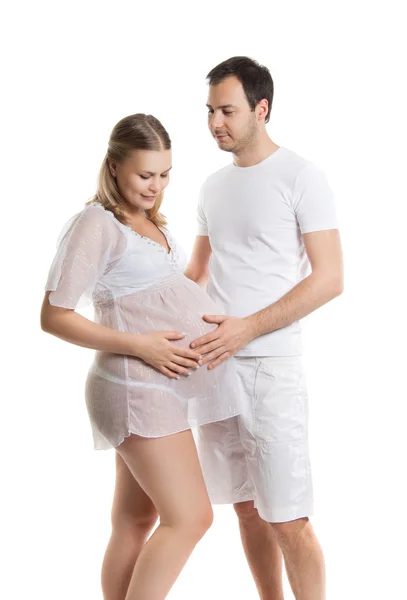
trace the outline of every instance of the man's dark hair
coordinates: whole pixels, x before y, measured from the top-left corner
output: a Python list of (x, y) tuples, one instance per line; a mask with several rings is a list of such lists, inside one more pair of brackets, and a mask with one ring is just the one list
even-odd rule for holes
[(268, 111), (264, 121), (268, 123), (270, 116), (274, 92), (274, 87), (273, 80), (269, 71), (265, 66), (261, 65), (256, 61), (250, 58), (242, 56), (229, 58), (229, 59), (219, 64), (208, 73), (207, 78), (209, 85), (217, 85), (230, 76), (234, 76), (241, 82), (251, 110), (254, 111), (258, 103), (263, 99), (268, 99)]

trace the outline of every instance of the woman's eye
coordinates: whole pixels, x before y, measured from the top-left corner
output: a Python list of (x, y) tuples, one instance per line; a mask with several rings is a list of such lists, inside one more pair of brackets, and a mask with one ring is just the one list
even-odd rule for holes
[(145, 180), (149, 179), (151, 177), (148, 176), (140, 175), (141, 178)]
[(169, 175), (167, 172), (166, 174), (162, 174), (161, 177), (163, 178), (167, 178)]

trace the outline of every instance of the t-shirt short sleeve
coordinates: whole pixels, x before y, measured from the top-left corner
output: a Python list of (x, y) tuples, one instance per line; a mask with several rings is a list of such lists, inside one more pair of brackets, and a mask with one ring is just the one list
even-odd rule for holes
[(118, 226), (107, 212), (102, 208), (90, 205), (81, 212), (70, 219), (63, 229), (60, 235), (56, 254), (49, 272), (45, 290), (50, 292), (49, 301), (51, 305), (72, 309), (85, 307), (91, 303), (95, 286), (108, 268), (110, 262), (117, 259), (120, 255), (120, 246), (122, 246), (122, 235)]
[(292, 207), (296, 215), (300, 229), (302, 234), (323, 230), (338, 229), (334, 195), (324, 172), (317, 165), (311, 164), (302, 169), (297, 176), (294, 188), (292, 200)]
[(207, 221), (205, 213), (205, 204), (204, 199), (205, 201), (204, 192), (205, 186), (203, 185), (200, 191), (197, 210), (197, 223), (198, 221), (197, 230), (197, 236), (208, 236), (208, 230)]

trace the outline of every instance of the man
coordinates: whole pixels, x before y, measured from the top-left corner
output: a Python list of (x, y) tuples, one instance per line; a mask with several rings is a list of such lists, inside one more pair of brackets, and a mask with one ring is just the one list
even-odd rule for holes
[(198, 210), (199, 229), (186, 275), (203, 286), (209, 278), (207, 292), (224, 309), (225, 315), (203, 317), (208, 322), (219, 324), (215, 331), (196, 340), (191, 346), (198, 348), (210, 370), (234, 355), (242, 394), (242, 417), (200, 427), (198, 435), (198, 447), (209, 494), (213, 503), (233, 503), (238, 516), (244, 550), (262, 600), (283, 600), (281, 568), (283, 556), (290, 583), (296, 600), (323, 600), (325, 596), (325, 574), (323, 554), (308, 518), (313, 510), (312, 485), (307, 436), (307, 392), (301, 362), (300, 319), (340, 294), (343, 286), (341, 249), (332, 193), (323, 172), (312, 163), (272, 141), (266, 130), (273, 99), (273, 81), (267, 68), (246, 57), (234, 57), (220, 64), (209, 73), (208, 126), (220, 149), (232, 153), (234, 162), (207, 178), (202, 188)]

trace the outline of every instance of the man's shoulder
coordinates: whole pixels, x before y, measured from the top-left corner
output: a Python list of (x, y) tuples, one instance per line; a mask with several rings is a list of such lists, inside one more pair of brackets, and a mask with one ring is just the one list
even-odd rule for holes
[(284, 147), (280, 147), (282, 152), (280, 156), (280, 169), (288, 174), (295, 177), (304, 169), (314, 166), (314, 163), (310, 160), (299, 154), (298, 153)]
[(214, 172), (207, 177), (202, 184), (202, 188), (206, 188), (214, 186), (221, 185), (226, 181), (232, 171), (233, 166), (231, 163)]
[[(283, 146), (277, 150), (277, 153), (273, 160), (267, 161), (266, 169), (262, 169), (262, 176), (283, 179), (291, 188), (300, 173), (318, 168), (318, 165), (311, 160)], [(234, 173), (233, 162), (219, 169), (208, 176), (203, 182), (202, 187), (202, 191), (210, 191), (220, 187), (230, 182), (231, 177), (233, 180)]]

